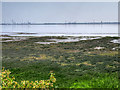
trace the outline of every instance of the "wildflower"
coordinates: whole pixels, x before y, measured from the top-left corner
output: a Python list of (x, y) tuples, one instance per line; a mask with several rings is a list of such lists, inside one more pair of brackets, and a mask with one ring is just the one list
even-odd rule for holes
[[(21, 83), (16, 82), (14, 77), (9, 77), (9, 76), (11, 72), (9, 70), (5, 70), (3, 67), (2, 71), (2, 75), (1, 73), (2, 79), (2, 86), (0, 86), (0, 89), (1, 90), (1, 88), (11, 88), (9, 87), (16, 88), (49, 88), (50, 86), (53, 87), (53, 84), (56, 80), (57, 79), (53, 76), (55, 75), (52, 70), (50, 73), (50, 79), (46, 80), (39, 80), (41, 81), (36, 80), (35, 82), (31, 81), (32, 82), (27, 81), (23, 80), (25, 81), (21, 81)], [(51, 82), (52, 80), (52, 84)]]

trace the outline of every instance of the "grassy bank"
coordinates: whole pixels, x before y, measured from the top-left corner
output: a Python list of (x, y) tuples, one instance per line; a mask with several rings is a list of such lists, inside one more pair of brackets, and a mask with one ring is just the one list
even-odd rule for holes
[[(118, 39), (118, 37), (103, 37), (99, 39), (91, 40), (86, 40), (75, 42), (63, 42), (52, 44), (46, 44), (46, 45), (34, 43), (37, 42), (42, 42), (49, 41), (46, 39), (66, 39), (66, 37), (31, 37), (28, 39), (20, 41), (4, 42), (2, 45), (2, 51), (3, 57), (2, 61), (3, 67), (10, 70), (12, 75), (17, 79), (15, 80), (19, 82), (22, 80), (27, 80), (31, 81), (40, 80), (44, 80), (48, 79), (48, 74), (50, 71), (54, 71), (56, 80), (56, 87), (61, 88), (102, 88), (114, 88), (118, 87), (118, 73), (117, 75), (118, 70), (118, 66), (120, 65), (118, 57), (118, 44), (110, 42), (111, 40)], [(97, 47), (105, 47), (102, 49), (94, 49)], [(113, 48), (117, 48), (115, 49), (113, 51)]]

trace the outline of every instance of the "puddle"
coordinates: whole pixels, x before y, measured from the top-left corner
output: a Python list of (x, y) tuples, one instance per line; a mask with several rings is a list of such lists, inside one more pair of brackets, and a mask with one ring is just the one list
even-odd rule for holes
[(72, 38), (68, 38), (66, 39), (47, 39), (50, 41), (54, 41), (58, 43), (61, 42), (74, 42), (79, 41), (79, 38), (74, 39)]
[(12, 37), (0, 37), (0, 39), (7, 39)]
[(16, 41), (20, 41), (28, 39), (30, 37), (1, 37), (1, 39), (10, 39), (8, 40), (1, 40), (0, 42), (7, 42)]
[(104, 49), (104, 47), (96, 47), (93, 49), (99, 50)]
[(116, 43), (120, 44), (120, 39), (116, 39), (109, 42)]
[(82, 38), (79, 40), (91, 40), (96, 39), (100, 39), (102, 37), (96, 37), (92, 38), (90, 37), (88, 38), (87, 36), (86, 38)]
[(83, 38), (79, 37), (67, 37), (67, 39), (46, 39), (52, 42), (36, 42), (34, 43), (43, 44), (49, 44), (53, 43), (66, 42), (76, 42), (84, 40), (89, 40), (98, 39), (102, 37), (93, 37), (95, 38), (87, 37), (81, 37)]
[(58, 42), (36, 42), (34, 43), (43, 44), (47, 44), (56, 43)]

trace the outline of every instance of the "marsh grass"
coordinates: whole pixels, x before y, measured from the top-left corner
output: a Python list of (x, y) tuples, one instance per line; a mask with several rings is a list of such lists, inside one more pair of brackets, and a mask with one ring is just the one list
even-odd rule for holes
[[(47, 45), (36, 44), (35, 42), (43, 42), (48, 40), (46, 39), (64, 39), (67, 37), (32, 37), (28, 39), (23, 41), (10, 42), (6, 42), (2, 43), (2, 55), (3, 53), (2, 61), (3, 67), (10, 70), (11, 72), (10, 76), (14, 76), (15, 77), (17, 82), (19, 82), (25, 80), (33, 81), (38, 80), (47, 80), (49, 71), (53, 71), (55, 72), (57, 81), (56, 82), (56, 87), (61, 88), (71, 88), (69, 87), (77, 88), (80, 86), (81, 89), (82, 87), (89, 88), (99, 88), (99, 83), (97, 82), (100, 82), (100, 87), (104, 87), (102, 88), (109, 87), (107, 88), (117, 87), (117, 77), (118, 67), (120, 64), (118, 56), (117, 50), (112, 51), (112, 48), (117, 47), (118, 47), (118, 44), (112, 43), (109, 41), (120, 38), (118, 37), (105, 37), (98, 39), (92, 40), (88, 40), (76, 42), (70, 42), (62, 43), (64, 42)], [(93, 49), (96, 47), (104, 47), (104, 49), (102, 50), (97, 50)], [(112, 84), (112, 87), (108, 86)], [(93, 84), (88, 84), (91, 82)], [(85, 86), (81, 85), (85, 84)], [(104, 82), (104, 84), (101, 83)], [(76, 83), (76, 85), (73, 84)]]
[[(118, 77), (117, 73), (111, 73), (113, 74), (105, 73), (100, 74), (102, 73), (98, 73), (98, 77), (96, 78), (94, 77), (90, 80), (82, 80), (73, 84), (70, 88), (118, 88), (120, 84), (119, 83)], [(90, 76), (85, 76), (88, 77)]]

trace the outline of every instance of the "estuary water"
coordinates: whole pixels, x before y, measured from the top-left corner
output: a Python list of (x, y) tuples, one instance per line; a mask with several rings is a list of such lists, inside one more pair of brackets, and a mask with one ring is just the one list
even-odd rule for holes
[(2, 25), (2, 32), (0, 34), (3, 35), (18, 36), (118, 36), (118, 25), (116, 24), (106, 24), (102, 25), (100, 24), (98, 25)]

